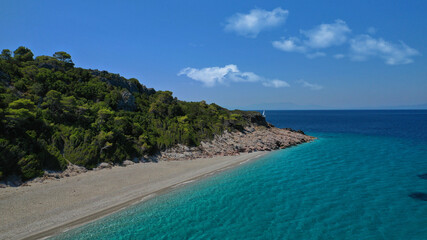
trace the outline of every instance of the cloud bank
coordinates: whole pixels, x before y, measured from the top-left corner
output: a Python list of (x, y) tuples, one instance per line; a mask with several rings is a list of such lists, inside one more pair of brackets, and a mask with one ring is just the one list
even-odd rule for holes
[(289, 84), (285, 81), (275, 79), (271, 80), (260, 76), (252, 72), (241, 72), (235, 64), (230, 64), (223, 67), (210, 67), (198, 69), (188, 67), (181, 70), (178, 74), (178, 76), (184, 75), (196, 81), (202, 82), (204, 86), (208, 87), (212, 87), (218, 85), (227, 85), (231, 82), (261, 82), (263, 86), (268, 87), (280, 88), (283, 87), (289, 87)]
[[(420, 55), (418, 51), (401, 42), (397, 43), (392, 43), (380, 38), (373, 38), (372, 35), (376, 34), (377, 29), (372, 26), (366, 29), (368, 34), (360, 35), (352, 35), (352, 31), (345, 21), (338, 19), (331, 23), (323, 23), (307, 30), (300, 30), (300, 36), (288, 36), (272, 42), (273, 47), (285, 52), (292, 52), (304, 54), (307, 58), (311, 59), (328, 56), (326, 49), (334, 47), (340, 47), (339, 52), (331, 53), (331, 56), (336, 59), (340, 59), (347, 58), (354, 61), (364, 61), (374, 57), (380, 58), (384, 60), (386, 64), (391, 65), (405, 64), (412, 63), (414, 56)], [(225, 31), (234, 32), (239, 35), (251, 38), (255, 38), (262, 31), (276, 27), (284, 24), (289, 14), (288, 10), (278, 7), (270, 11), (262, 9), (253, 9), (246, 13), (237, 13), (227, 19), (227, 23), (225, 26)], [(208, 86), (218, 80), (210, 80), (204, 84)], [(348, 48), (348, 52), (344, 54), (342, 52), (343, 45)], [(235, 76), (236, 81), (244, 76)], [(244, 78), (250, 79), (252, 77), (246, 76)]]
[[(357, 61), (364, 61), (374, 57), (380, 58), (384, 60), (387, 65), (395, 65), (412, 63), (414, 56), (420, 55), (418, 51), (410, 47), (401, 41), (398, 44), (389, 42), (380, 38), (374, 38), (367, 34), (359, 35), (351, 38), (350, 35), (352, 31), (343, 20), (337, 19), (334, 23), (326, 24), (321, 24), (309, 30), (299, 30), (303, 38), (294, 37), (282, 38), (281, 40), (272, 42), (273, 47), (286, 52), (293, 52), (305, 54), (307, 58), (312, 59), (326, 56), (325, 52), (318, 50), (340, 46), (346, 44), (349, 48), (348, 56), (350, 60)], [(336, 54), (332, 56), (338, 60), (347, 56), (344, 54)], [(376, 28), (370, 27), (367, 31), (372, 34), (376, 34)]]
[(289, 12), (279, 7), (269, 11), (261, 9), (253, 9), (247, 14), (238, 13), (227, 19), (227, 23), (225, 27), (226, 31), (234, 32), (242, 36), (246, 37), (255, 38), (261, 31), (275, 27), (276, 27), (284, 23), (289, 13)]

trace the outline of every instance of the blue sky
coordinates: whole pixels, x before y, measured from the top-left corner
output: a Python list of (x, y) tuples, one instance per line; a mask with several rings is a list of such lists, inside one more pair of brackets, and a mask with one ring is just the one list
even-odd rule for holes
[(392, 106), (407, 106), (427, 103), (427, 30), (427, 1), (368, 1), (364, 0), (348, 1), (291, 0), (287, 1), (200, 1), (88, 1), (13, 1), (0, 1), (0, 47), (13, 50), (22, 45), (28, 47), (37, 55), (51, 55), (57, 51), (65, 51), (71, 54), (76, 66), (104, 70), (139, 79), (144, 84), (159, 90), (171, 90), (181, 100), (214, 102), (225, 107), (249, 109), (310, 108), (352, 109), (357, 108), (382, 108)]

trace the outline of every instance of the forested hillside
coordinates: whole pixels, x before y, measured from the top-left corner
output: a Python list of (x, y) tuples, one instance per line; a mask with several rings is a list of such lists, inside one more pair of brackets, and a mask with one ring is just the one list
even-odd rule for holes
[(44, 169), (60, 170), (65, 168), (69, 162), (89, 168), (95, 167), (101, 162), (119, 163), (125, 160), (152, 154), (179, 143), (197, 147), (201, 140), (210, 139), (226, 130), (240, 130), (251, 121), (262, 118), (260, 114), (252, 112), (230, 111), (214, 104), (207, 104), (203, 102), (185, 102), (173, 97), (172, 92), (149, 89), (134, 78), (128, 79), (108, 72), (74, 67), (71, 56), (65, 52), (57, 52), (51, 56), (34, 56), (30, 49), (21, 46), (13, 52), (6, 49), (1, 52), (0, 60), (0, 179), (12, 174), (20, 175), (24, 179), (30, 179), (42, 175)]

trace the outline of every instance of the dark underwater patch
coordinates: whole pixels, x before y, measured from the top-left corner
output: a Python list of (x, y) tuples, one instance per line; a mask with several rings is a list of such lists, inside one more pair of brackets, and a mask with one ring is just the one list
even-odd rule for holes
[(419, 178), (427, 180), (427, 173), (423, 174), (419, 174), (418, 176)]
[(420, 200), (423, 201), (427, 201), (427, 193), (417, 192), (415, 192), (408, 195), (408, 196), (414, 199)]

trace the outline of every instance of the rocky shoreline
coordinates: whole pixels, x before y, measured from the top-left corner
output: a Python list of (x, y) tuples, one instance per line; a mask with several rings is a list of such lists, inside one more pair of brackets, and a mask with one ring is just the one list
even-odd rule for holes
[[(121, 166), (128, 166), (136, 163), (166, 161), (175, 161), (202, 158), (210, 158), (220, 156), (235, 156), (244, 153), (248, 153), (260, 151), (270, 151), (285, 148), (314, 140), (315, 138), (304, 134), (301, 130), (295, 130), (288, 128), (281, 129), (268, 124), (258, 125), (260, 124), (255, 124), (246, 127), (241, 131), (230, 132), (226, 131), (221, 135), (217, 135), (213, 140), (200, 142), (202, 143), (196, 147), (190, 147), (183, 145), (178, 145), (163, 151), (156, 155), (143, 157), (139, 159), (125, 160)], [(9, 187), (28, 186), (34, 183), (74, 176), (90, 171), (83, 167), (69, 163), (68, 168), (61, 172), (51, 171), (45, 171), (44, 176), (26, 182), (22, 182), (18, 176), (12, 176), (8, 178), (3, 182), (0, 182), (0, 188)], [(93, 171), (112, 168), (114, 166), (109, 163), (100, 163)]]
[(249, 153), (259, 151), (270, 151), (279, 149), (283, 149), (288, 147), (311, 141), (315, 138), (307, 135), (306, 135), (300, 130), (298, 131), (287, 128), (288, 129), (282, 129), (271, 126), (259, 126), (253, 125), (245, 128), (243, 131), (229, 132), (225, 132), (221, 135), (216, 136), (212, 141), (207, 141), (203, 142), (197, 147), (188, 147), (183, 145), (179, 145), (161, 152), (160, 157), (161, 160), (173, 160), (190, 159), (211, 157), (218, 156), (230, 156), (237, 155), (241, 153)]

